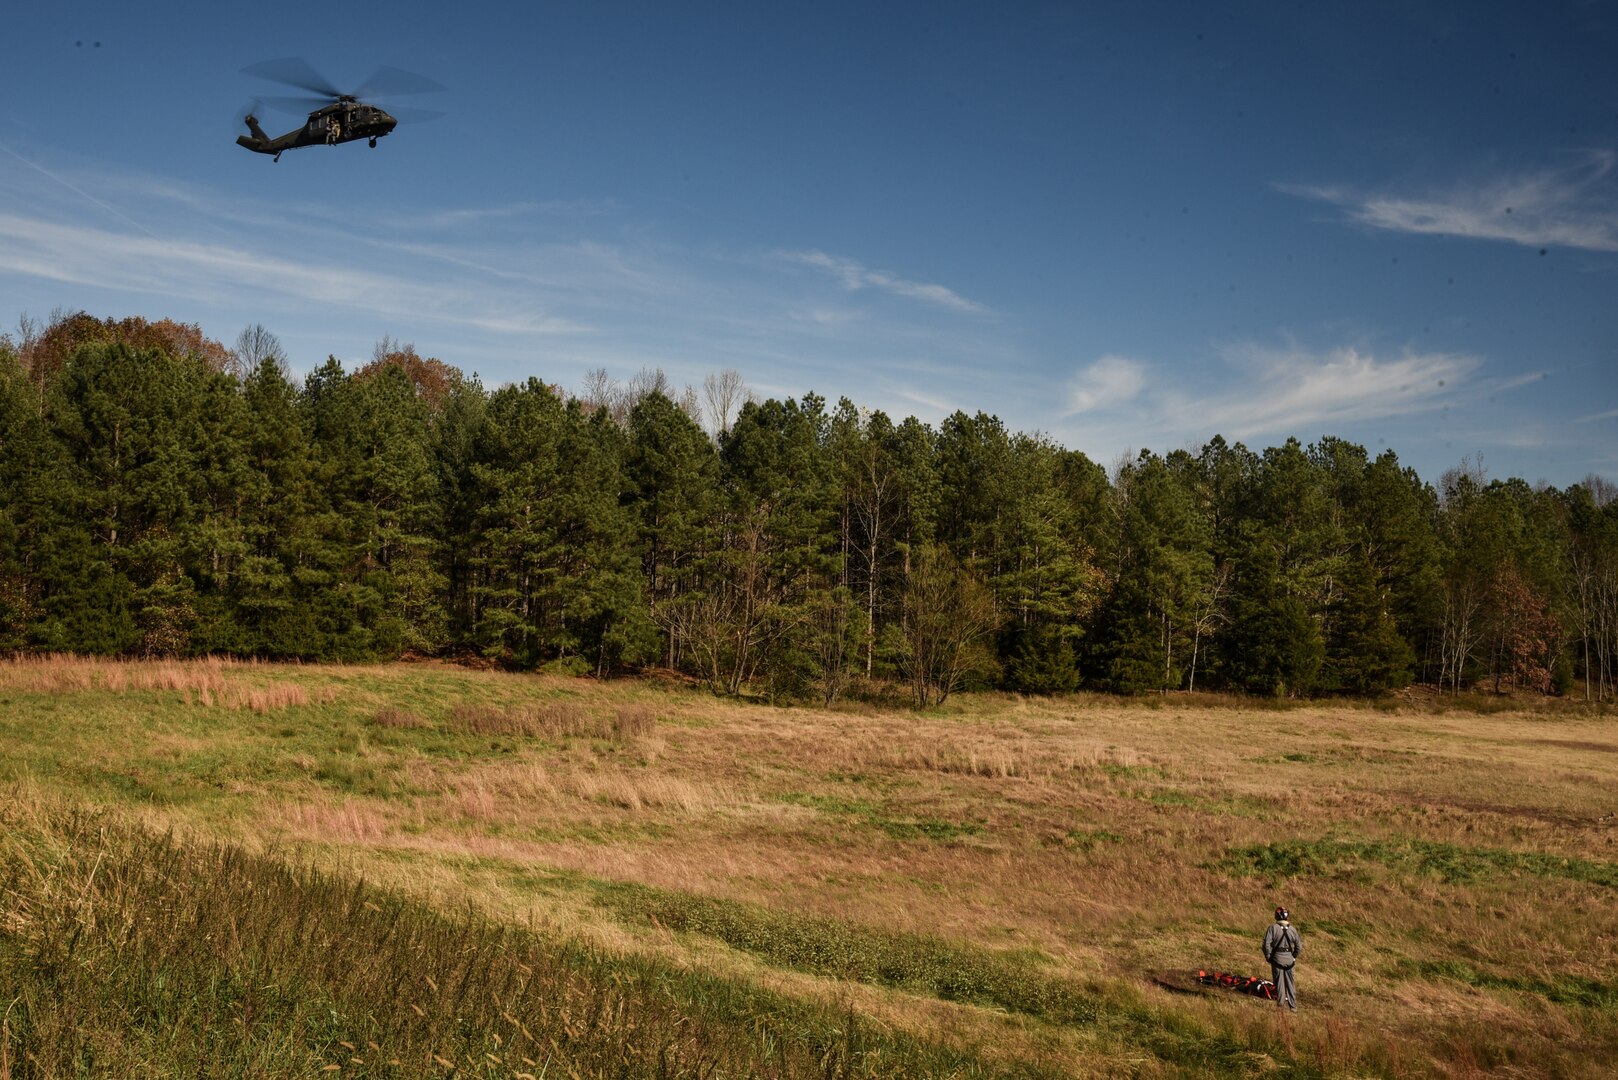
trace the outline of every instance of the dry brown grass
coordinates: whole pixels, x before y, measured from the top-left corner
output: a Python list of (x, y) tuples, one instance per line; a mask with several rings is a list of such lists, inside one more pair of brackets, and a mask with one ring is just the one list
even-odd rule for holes
[(448, 772), (428, 766), (414, 773), (415, 785), (434, 794), (452, 817), (519, 828), (559, 831), (584, 823), (599, 824), (616, 821), (616, 813), (592, 813), (589, 805), (638, 814), (652, 809), (687, 816), (746, 806), (749, 800), (740, 790), (726, 783), (705, 783), (645, 770), (581, 761), (563, 761), (554, 765), (532, 762), (492, 765)]
[(417, 730), (430, 728), (432, 724), (410, 709), (389, 706), (379, 709), (371, 716), (370, 721), (374, 726), (406, 730)]
[[(764, 707), (666, 688), (400, 666), (376, 669), (310, 669), (355, 704), (354, 727), (371, 738), (311, 755), (297, 782), (246, 806), (223, 829), (324, 845), (382, 880), (629, 946), (753, 969), (744, 955), (616, 925), (581, 893), (533, 891), (520, 883), (535, 870), (636, 883), (1004, 949), (1037, 950), (1053, 970), (1102, 982), (1242, 1039), (1268, 1037), (1275, 1018), (1246, 1000), (1170, 998), (1145, 982), (1146, 971), (1210, 965), (1259, 974), (1258, 936), (1276, 902), (1292, 907), (1309, 945), (1299, 977), (1305, 1008), (1290, 1030), (1296, 1047), (1340, 1072), (1602, 1076), (1596, 1063), (1618, 1054), (1618, 1021), (1600, 1011), (1486, 980), (1578, 978), (1609, 984), (1618, 965), (1618, 905), (1601, 885), (1523, 873), (1486, 874), (1468, 881), (1376, 865), (1276, 880), (1237, 877), (1220, 861), (1228, 850), (1283, 841), (1409, 842), (1618, 862), (1618, 730), (1611, 716), (1575, 710), (1474, 713), (1419, 701), (1394, 710), (1328, 704), (1243, 709), (1240, 701), (962, 698), (935, 712)], [(297, 670), (201, 663), (194, 665), (0, 664), (0, 685), (21, 692), (140, 686), (197, 695), (208, 678), (263, 688), (302, 683)], [(881, 995), (880, 1014), (926, 1030), (947, 1022), (965, 1038), (1058, 1056), (1077, 1074), (1106, 1074), (1082, 1033), (1017, 1031), (977, 1011)], [(333, 791), (312, 779), (315, 764), (333, 756), (397, 774), (407, 795)], [(205, 756), (252, 744), (244, 730), (224, 726), (170, 737), (173, 754)], [(1442, 972), (1456, 961), (1485, 978), (1468, 983)], [(783, 985), (819, 985), (805, 976), (773, 973)]]
[(269, 816), (283, 823), (288, 830), (298, 835), (330, 844), (360, 843), (370, 844), (385, 838), (394, 829), (388, 815), (363, 801), (351, 800), (329, 802), (322, 800), (283, 803)]
[(451, 724), (456, 729), (476, 734), (544, 738), (575, 738), (621, 740), (637, 738), (651, 732), (654, 722), (654, 713), (649, 707), (639, 704), (621, 704), (609, 711), (593, 708), (580, 702), (563, 700), (513, 706), (478, 704), (457, 704), (452, 711)]
[[(21, 692), (56, 694), (101, 691), (117, 694), (141, 692), (176, 693), (186, 705), (249, 711), (259, 714), (307, 705), (314, 699), (306, 687), (287, 681), (263, 686), (260, 675), (269, 668), (256, 662), (213, 657), (182, 661), (147, 662), (58, 654), (16, 656), (0, 659), (0, 687)], [(336, 695), (329, 687), (319, 691), (318, 700), (329, 703)]]

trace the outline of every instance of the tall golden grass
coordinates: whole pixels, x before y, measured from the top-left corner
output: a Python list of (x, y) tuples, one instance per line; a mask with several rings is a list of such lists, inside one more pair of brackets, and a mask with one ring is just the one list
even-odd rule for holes
[[(307, 688), (289, 681), (262, 685), (262, 675), (268, 668), (256, 661), (211, 657), (184, 661), (148, 662), (59, 654), (17, 655), (0, 659), (0, 686), (17, 691), (52, 694), (100, 691), (115, 693), (153, 692), (178, 694), (186, 705), (250, 711), (259, 714), (307, 705), (313, 700)], [(336, 691), (328, 687), (319, 692), (320, 702), (335, 701)]]
[(655, 717), (653, 709), (641, 704), (621, 704), (606, 713), (579, 702), (562, 700), (507, 707), (481, 704), (458, 704), (454, 708), (449, 722), (453, 728), (475, 734), (559, 738), (630, 739), (642, 736), (651, 731)]

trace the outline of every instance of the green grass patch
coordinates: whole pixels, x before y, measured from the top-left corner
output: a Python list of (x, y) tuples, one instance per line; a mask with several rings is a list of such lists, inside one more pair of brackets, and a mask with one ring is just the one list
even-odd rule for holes
[[(1373, 928), (1370, 924), (1326, 919), (1310, 919), (1310, 932), (1323, 933), (1340, 942), (1361, 942), (1369, 940), (1373, 932)], [(1250, 928), (1232, 928), (1232, 932), (1244, 937), (1250, 932)]]
[(1494, 876), (1523, 875), (1590, 883), (1618, 889), (1618, 864), (1572, 857), (1490, 848), (1476, 848), (1412, 838), (1398, 841), (1362, 841), (1329, 839), (1291, 840), (1231, 848), (1212, 868), (1238, 876), (1253, 876), (1276, 880), (1295, 877), (1360, 878), (1373, 866), (1400, 872), (1435, 876), (1449, 884), (1463, 884)]
[(128, 766), (120, 768), (88, 767), (79, 771), (88, 789), (116, 801), (159, 806), (175, 806), (196, 801), (205, 794), (194, 785), (181, 782), (163, 772), (155, 772), (136, 766)]
[(864, 826), (879, 830), (897, 840), (917, 840), (948, 841), (982, 833), (984, 827), (978, 822), (956, 822), (940, 819), (891, 816), (881, 804), (868, 800), (787, 792), (780, 800), (790, 804), (811, 807), (825, 814), (854, 820)]
[(1162, 778), (1166, 775), (1161, 767), (1146, 765), (1126, 765), (1110, 763), (1103, 763), (1100, 767), (1102, 772), (1109, 777), (1116, 779), (1137, 779)]
[(1406, 961), (1398, 966), (1395, 975), (1432, 979), (1444, 979), (1483, 989), (1536, 995), (1556, 1004), (1607, 1010), (1618, 1010), (1618, 983), (1573, 976), (1561, 976), (1551, 979), (1503, 976), (1481, 971), (1465, 963), (1452, 961)]
[(420, 792), (410, 785), (393, 769), (370, 760), (342, 754), (329, 754), (320, 758), (312, 774), (315, 779), (334, 790), (350, 795), (367, 796), (385, 799), (400, 798)]
[(1272, 803), (1264, 798), (1238, 794), (1225, 794), (1212, 797), (1199, 795), (1173, 788), (1133, 789), (1127, 792), (1128, 796), (1162, 807), (1187, 809), (1216, 816), (1230, 816), (1267, 818), (1273, 809)]
[(951, 943), (937, 937), (887, 932), (836, 919), (808, 918), (775, 912), (759, 906), (631, 884), (603, 883), (596, 885), (599, 902), (620, 918), (657, 924), (674, 931), (700, 933), (755, 956), (771, 965), (823, 976), (882, 985), (948, 1000), (994, 1007), (1064, 1023), (1089, 1024), (1097, 1018), (1096, 995), (1072, 982), (1044, 974), (1025, 957)]

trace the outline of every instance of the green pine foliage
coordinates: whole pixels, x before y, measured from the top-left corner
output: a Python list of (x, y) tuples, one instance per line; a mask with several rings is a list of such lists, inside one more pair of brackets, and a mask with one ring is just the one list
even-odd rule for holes
[(0, 649), (13, 650), (27, 647), (38, 632), (43, 612), (43, 573), (55, 528), (52, 488), (60, 473), (59, 447), (45, 427), (38, 391), (23, 369), (14, 350), (0, 344), (0, 493), (0, 633)]
[[(1618, 694), (1618, 508), (1612, 483), (1595, 477), (1566, 491), (1496, 480), (1471, 461), (1430, 485), (1396, 459), (1332, 437), (1253, 451), (1216, 437), (1198, 450), (1140, 454), (1113, 475), (1043, 436), (1009, 432), (996, 416), (956, 412), (936, 426), (820, 399), (749, 401), (716, 439), (654, 379), (626, 398), (586, 402), (538, 380), (489, 390), (446, 365), (401, 350), (351, 373), (333, 358), (296, 383), (273, 357), (239, 374), (193, 327), (83, 319), (24, 346), (0, 337), (0, 649), (154, 656), (213, 654), (352, 661), (415, 655), (477, 655), (505, 666), (607, 674), (655, 665), (700, 678), (717, 691), (824, 700), (904, 686), (923, 704), (966, 685), (1048, 694), (1088, 687), (1128, 693), (1208, 689), (1270, 694), (1387, 694), (1419, 680), (1450, 691), (1549, 692), (1606, 700)], [(971, 660), (937, 684), (918, 658), (941, 630), (939, 611), (971, 610), (968, 636), (948, 649)]]

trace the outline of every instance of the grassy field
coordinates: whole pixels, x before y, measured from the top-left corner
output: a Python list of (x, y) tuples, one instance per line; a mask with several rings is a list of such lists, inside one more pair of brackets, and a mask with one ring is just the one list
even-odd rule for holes
[[(76, 1075), (877, 1076), (1610, 1076), (1618, 1041), (1618, 717), (1573, 705), (1454, 705), (1426, 696), (1379, 704), (1274, 705), (1229, 699), (966, 696), (928, 714), (861, 706), (783, 709), (723, 700), (670, 681), (596, 683), (417, 664), (365, 668), (52, 660), (0, 663), (0, 1080)], [(1277, 902), (1290, 907), (1305, 939), (1297, 1017), (1254, 999), (1169, 993), (1152, 975), (1205, 967), (1268, 975), (1257, 942)]]

